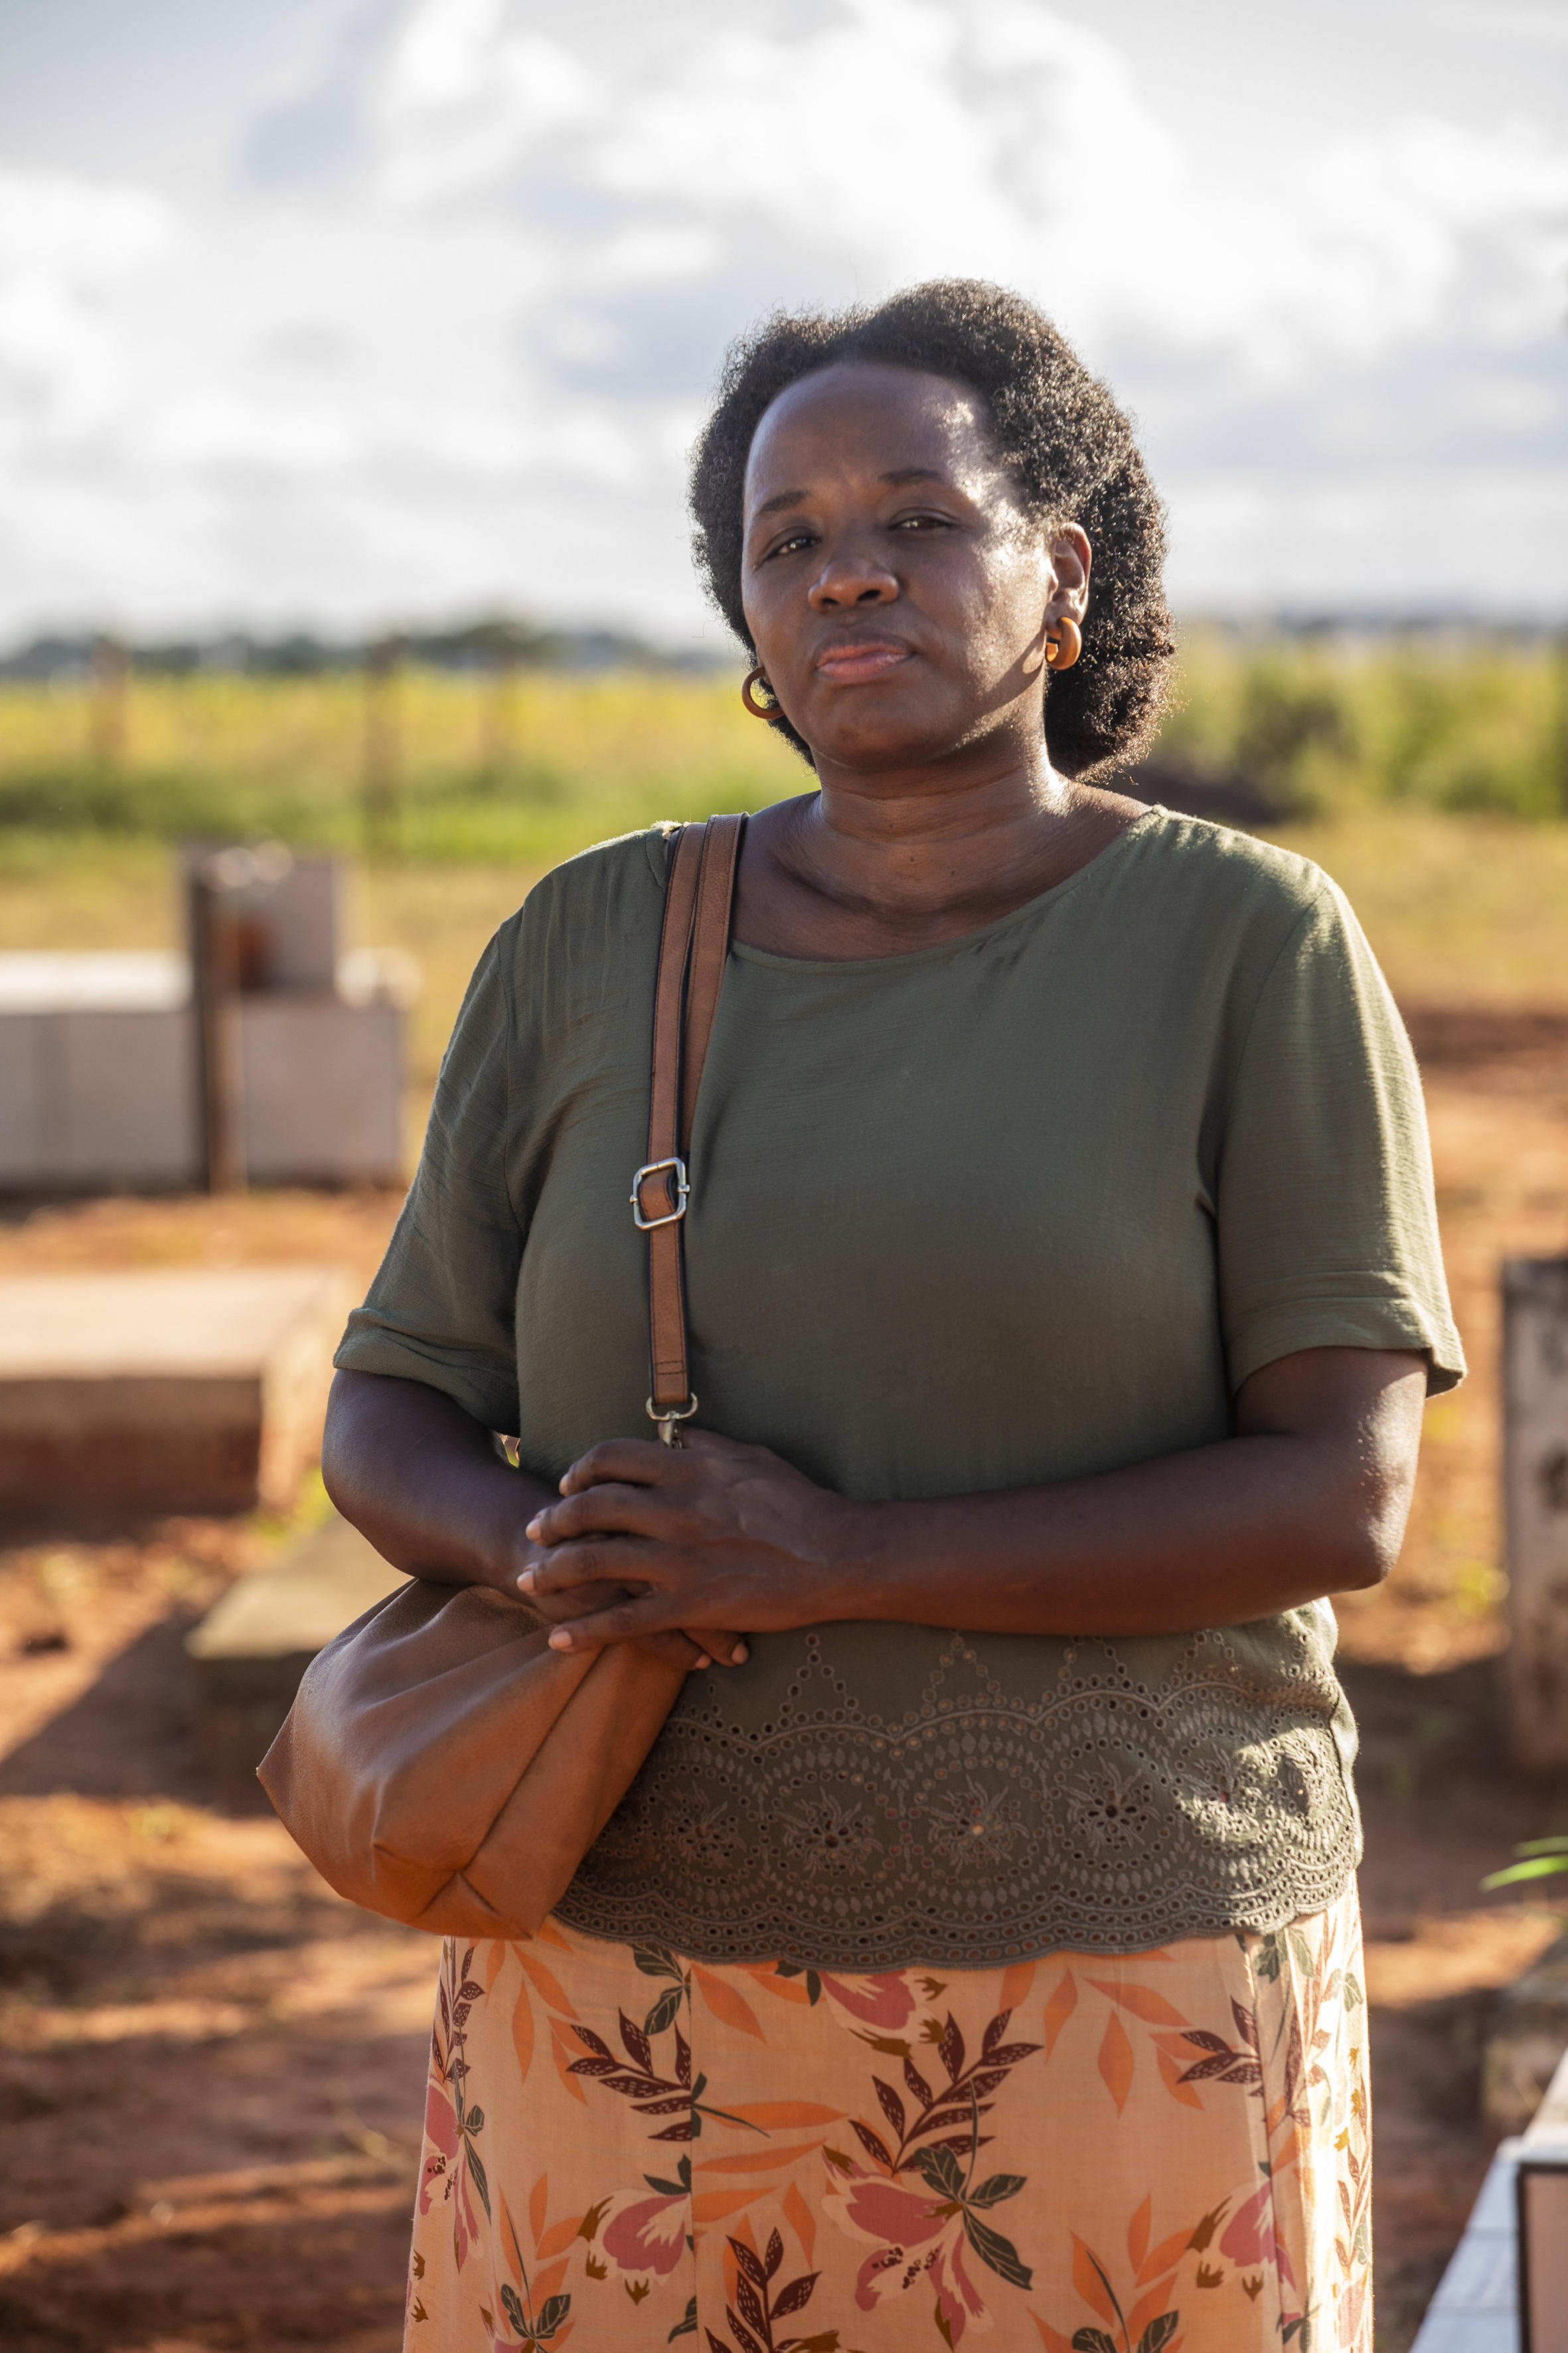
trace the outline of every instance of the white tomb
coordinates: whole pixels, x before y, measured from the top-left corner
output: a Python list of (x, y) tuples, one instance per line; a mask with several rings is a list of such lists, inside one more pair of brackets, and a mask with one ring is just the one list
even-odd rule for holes
[[(175, 953), (0, 954), (0, 1188), (19, 1191), (175, 1188), (201, 1181), (204, 1163), (199, 1047), (191, 956)], [(402, 1177), (403, 1015), (419, 987), (417, 966), (397, 950), (338, 950), (338, 862), (325, 858), (289, 860), (262, 896), (251, 927), (251, 965), (225, 1015), (233, 1024), (244, 1174), (261, 1183), (396, 1184)]]

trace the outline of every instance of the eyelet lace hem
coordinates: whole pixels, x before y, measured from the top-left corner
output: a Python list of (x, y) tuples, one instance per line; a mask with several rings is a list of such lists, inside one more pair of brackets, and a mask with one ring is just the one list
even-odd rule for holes
[(1279, 1655), (1260, 1672), (1255, 1646), (1216, 1632), (1192, 1637), (1157, 1680), (1140, 1680), (1136, 1644), (1051, 1645), (1060, 1662), (1054, 1687), (1025, 1697), (1006, 1689), (971, 1637), (945, 1635), (913, 1704), (895, 1721), (868, 1711), (835, 1664), (835, 1628), (803, 1634), (786, 1700), (760, 1728), (728, 1722), (720, 1679), (693, 1677), (642, 1771), (556, 1908), (563, 1924), (600, 1939), (663, 1945), (712, 1964), (778, 1959), (800, 1968), (868, 1972), (914, 1966), (987, 1968), (1062, 1948), (1131, 1952), (1237, 1928), (1266, 1933), (1338, 1899), (1360, 1859), (1359, 1820), (1343, 1761), (1346, 1706), (1328, 1663), (1289, 1619), (1277, 1620)]

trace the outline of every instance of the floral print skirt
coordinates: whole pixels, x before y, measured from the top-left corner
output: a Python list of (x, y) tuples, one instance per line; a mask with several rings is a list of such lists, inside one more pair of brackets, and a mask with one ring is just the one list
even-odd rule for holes
[(1064, 1952), (1006, 1968), (848, 1977), (774, 1964), (709, 1966), (658, 1946), (598, 1943), (550, 1924), (529, 1943), (448, 1943), (443, 1951), (407, 2306), (411, 2353), (509, 2353), (694, 2345), (695, 2353), (922, 2353), (990, 2332), (1004, 2353), (1263, 2353), (1371, 2352), (1370, 2144), (1359, 1924), (1353, 1887), (1332, 1907), (1271, 1935), (1228, 1934), (1118, 1957)]

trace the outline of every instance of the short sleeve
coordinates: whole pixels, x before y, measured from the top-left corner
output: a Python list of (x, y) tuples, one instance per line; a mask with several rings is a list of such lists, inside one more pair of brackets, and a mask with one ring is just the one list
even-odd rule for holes
[(512, 1024), (503, 955), (513, 927), (508, 924), (490, 943), (475, 971), (443, 1060), (419, 1166), (380, 1268), (363, 1306), (353, 1313), (334, 1362), (342, 1368), (420, 1380), (443, 1390), (486, 1428), (510, 1434), (518, 1429), (515, 1300), (523, 1235), (508, 1181)]
[(1222, 1321), (1232, 1393), (1262, 1366), (1300, 1349), (1343, 1345), (1419, 1351), (1427, 1358), (1429, 1394), (1451, 1388), (1464, 1377), (1464, 1357), (1451, 1314), (1440, 1250), (1426, 1124), (1415, 1060), (1399, 1015), (1368, 944), (1342, 895), (1326, 879), (1276, 955), (1253, 1011), (1233, 1078), (1219, 1159), (1215, 1204)]

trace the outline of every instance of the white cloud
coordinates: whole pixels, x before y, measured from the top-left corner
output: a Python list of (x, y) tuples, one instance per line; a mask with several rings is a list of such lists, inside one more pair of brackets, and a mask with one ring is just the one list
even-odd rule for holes
[(157, 194), (135, 185), (86, 183), (64, 172), (0, 170), (0, 269), (48, 269), (84, 287), (102, 284), (167, 250), (174, 233), (174, 212)]
[(420, 204), (469, 195), (516, 167), (541, 138), (594, 119), (597, 77), (556, 38), (530, 27), (504, 0), (419, 0), (405, 15), (374, 95), (374, 116), (383, 142), (380, 187), (395, 203)]
[(1435, 326), (1477, 240), (1506, 242), (1536, 299), (1504, 314), (1540, 327), (1545, 264), (1568, 257), (1568, 154), (1528, 121), (1490, 132), (1408, 113), (1377, 137), (1287, 143), (1271, 174), (1241, 185), (1209, 125), (1180, 137), (1141, 94), (1128, 61), (1100, 35), (1036, 0), (839, 0), (803, 31), (780, 9), (706, 5), (669, 26), (660, 47), (605, 51), (588, 19), (577, 52), (527, 29), (530, 0), (416, 0), (395, 54), (432, 58), (423, 78), (405, 67), (379, 118), (384, 184), (432, 202), (504, 190), (569, 129), (571, 171), (584, 186), (738, 241), (751, 220), (874, 289), (952, 270), (997, 276), (1050, 302), (1071, 331), (1099, 342), (1150, 334), (1184, 348), (1222, 348), (1254, 375), (1276, 372), (1317, 351), (1368, 357)]
[[(500, 598), (689, 632), (701, 610), (684, 572), (681, 461), (724, 340), (777, 300), (841, 301), (948, 270), (1002, 278), (1043, 301), (1137, 407), (1176, 518), (1176, 580), (1193, 598), (1321, 596), (1336, 573), (1404, 600), (1452, 591), (1443, 530), (1422, 527), (1466, 478), (1518, 543), (1499, 600), (1563, 601), (1568, 578), (1521, 491), (1563, 396), (1562, 311), (1568, 261), (1568, 149), (1534, 117), (1463, 120), (1391, 79), (1383, 125), (1351, 135), (1272, 90), (1276, 135), (1243, 137), (1216, 14), (1213, 112), (1177, 108), (1123, 45), (1041, 0), (670, 0), (656, 13), (616, 0), (405, 0), (374, 39), (353, 16), (355, 47), (322, 46), (313, 66), (346, 141), (336, 173), (288, 182), (233, 180), (205, 201), (63, 171), (0, 171), (0, 490), (19, 523), (0, 627), (100, 612), (200, 622), (211, 610), (372, 618)], [(1357, 540), (1352, 514), (1384, 518)]]
[(1562, 547), (1568, 543), (1568, 463), (1532, 468), (1478, 467), (1456, 478), (1451, 469), (1383, 466), (1311, 480), (1258, 469), (1246, 475), (1195, 473), (1184, 482), (1173, 535), (1170, 576), (1175, 593), (1189, 610), (1235, 611), (1237, 582), (1245, 582), (1263, 607), (1327, 615), (1425, 614), (1488, 609), (1509, 620), (1562, 609)]
[(89, 441), (103, 431), (125, 402), (137, 372), (135, 351), (115, 327), (115, 302), (178, 248), (178, 229), (174, 209), (153, 192), (132, 186), (85, 184), (58, 173), (0, 171), (0, 446), (21, 460), (33, 452)]

